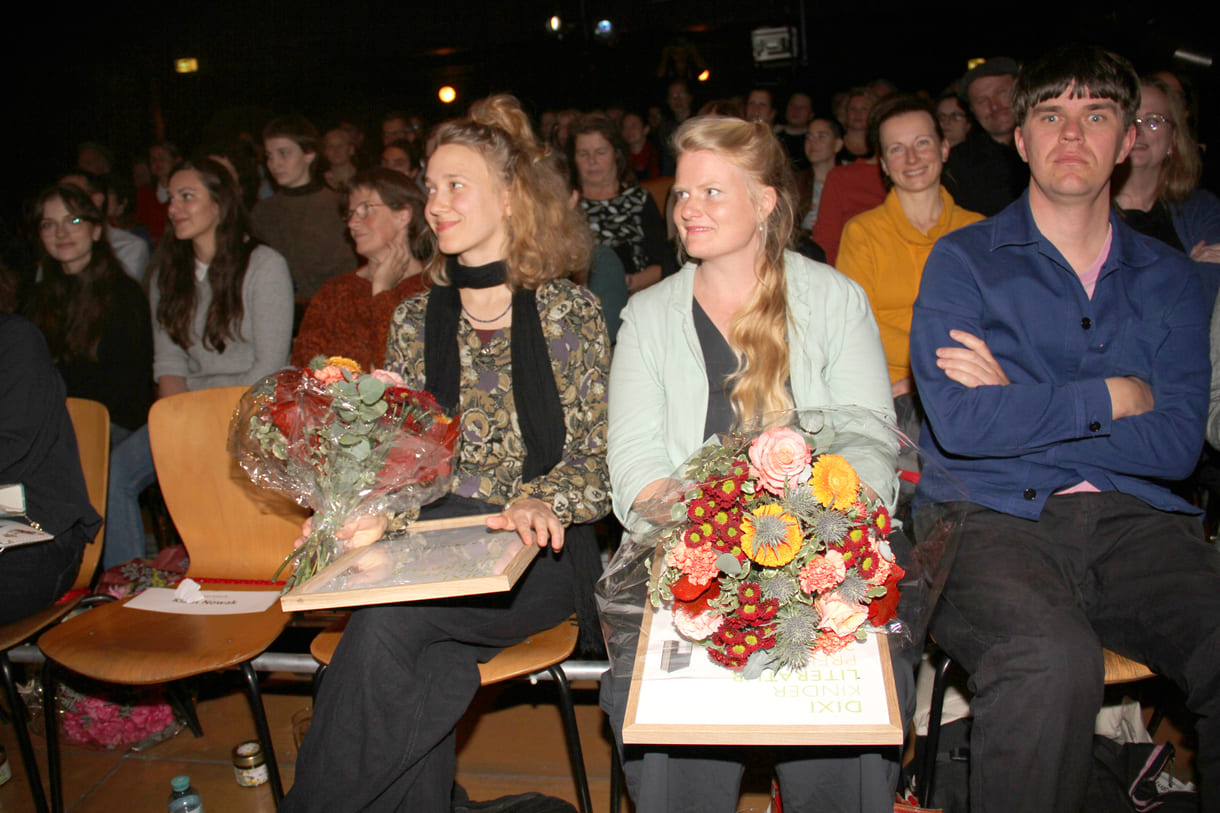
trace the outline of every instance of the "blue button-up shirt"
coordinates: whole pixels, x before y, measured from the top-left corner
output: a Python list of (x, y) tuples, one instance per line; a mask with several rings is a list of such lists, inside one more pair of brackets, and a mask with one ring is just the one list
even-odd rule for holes
[[(1193, 469), (1202, 445), (1210, 384), (1207, 307), (1190, 261), (1181, 254), (1130, 229), (1112, 213), (1113, 240), (1090, 300), (1073, 268), (1035, 225), (1026, 194), (994, 217), (942, 237), (928, 258), (914, 312), (911, 335), (912, 368), (926, 416), (923, 443), (927, 461), (916, 497), (919, 504), (966, 499), (1012, 515), (1036, 520), (1048, 496), (1086, 480), (1101, 490), (1126, 492), (1162, 510), (1195, 511), (1158, 481), (1185, 478)], [(936, 366), (936, 348), (957, 345), (948, 334), (958, 328), (984, 340), (1011, 384), (968, 388), (951, 380)], [(1144, 415), (1114, 420), (1105, 378), (1136, 375), (1151, 386), (1156, 408)]]

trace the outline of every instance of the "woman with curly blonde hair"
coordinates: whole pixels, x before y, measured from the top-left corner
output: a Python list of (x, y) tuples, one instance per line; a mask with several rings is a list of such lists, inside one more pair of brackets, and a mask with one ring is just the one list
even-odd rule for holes
[[(681, 124), (672, 140), (677, 159), (675, 221), (688, 262), (676, 275), (634, 296), (625, 308), (610, 379), (609, 465), (615, 512), (630, 529), (633, 509), (642, 511), (672, 488), (669, 476), (710, 436), (736, 429), (758, 428), (774, 423), (780, 410), (843, 406), (865, 407), (893, 421), (886, 363), (877, 328), (863, 290), (830, 267), (789, 251), (796, 216), (794, 186), (787, 154), (766, 124), (729, 118), (700, 117)], [(637, 811), (735, 811), (743, 768), (740, 754), (674, 747), (624, 753), (624, 766)], [(893, 800), (898, 754), (862, 753), (845, 758), (826, 758), (815, 752), (789, 751), (777, 763), (786, 810), (880, 810)], [(896, 497), (895, 445), (885, 440), (850, 457), (863, 480), (890, 506)], [(628, 685), (617, 677), (603, 679), (602, 698), (620, 745)], [(901, 698), (914, 698), (911, 674), (896, 668)]]
[[(589, 524), (608, 511), (605, 435), (609, 350), (602, 313), (595, 296), (564, 278), (587, 269), (591, 243), (588, 229), (568, 204), (568, 187), (514, 98), (496, 95), (473, 105), (467, 118), (443, 125), (426, 171), (427, 217), (443, 256), (430, 265), (432, 290), (404, 301), (393, 315), (387, 347), (387, 368), (401, 375), (409, 386), (429, 390), (442, 406), (459, 411), (462, 437), (450, 495), (424, 509), (425, 518), (489, 513), (488, 527), (516, 532), (525, 543), (543, 548), (510, 593), (464, 599), (362, 608), (353, 615), (322, 684), (311, 729), (298, 760), (295, 784), (282, 810), (450, 811), (454, 786), (455, 728), (479, 686), (478, 663), (577, 612), (585, 645), (599, 637), (591, 589), (601, 566)], [(352, 545), (367, 544), (385, 531), (386, 521), (369, 519), (342, 531)]]

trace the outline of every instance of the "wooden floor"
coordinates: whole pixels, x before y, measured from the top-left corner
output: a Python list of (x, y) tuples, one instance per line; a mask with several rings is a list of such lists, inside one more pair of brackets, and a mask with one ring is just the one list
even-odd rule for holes
[[(248, 789), (237, 786), (229, 756), (233, 745), (255, 737), (246, 697), (234, 684), (207, 687), (218, 696), (201, 700), (197, 708), (205, 736), (196, 739), (188, 730), (143, 752), (119, 754), (64, 748), (64, 781), (66, 809), (72, 813), (164, 812), (172, 776), (188, 774), (210, 813), (273, 812), (269, 785)], [(474, 800), (534, 791), (576, 802), (559, 714), (551, 699), (554, 691), (550, 684), (515, 681), (482, 690), (459, 730), (458, 780)], [(609, 811), (610, 746), (594, 683), (574, 683), (578, 722), (595, 813)], [(292, 719), (311, 706), (307, 681), (274, 674), (266, 683), (264, 696), (285, 788), (292, 786), (297, 749), (293, 741)], [(33, 810), (12, 727), (1, 725), (0, 738), (12, 766), (13, 778), (0, 788), (0, 813), (26, 813)], [(760, 787), (742, 795), (740, 809), (764, 811), (768, 802)], [(33, 737), (46, 784), (45, 746), (40, 731)]]

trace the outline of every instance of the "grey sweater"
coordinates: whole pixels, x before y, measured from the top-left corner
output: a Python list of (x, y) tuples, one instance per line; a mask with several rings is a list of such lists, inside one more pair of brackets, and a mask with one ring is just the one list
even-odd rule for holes
[(205, 278), (196, 282), (196, 304), (191, 327), (192, 347), (185, 349), (174, 342), (155, 316), (159, 298), (156, 280), (150, 285), (150, 303), (153, 315), (154, 360), (153, 367), (154, 380), (168, 375), (185, 377), (188, 391), (239, 384), (250, 385), (288, 364), (293, 314), (292, 282), (285, 259), (270, 247), (258, 246), (251, 254), (242, 292), (244, 309), (237, 337), (227, 342), (223, 354), (205, 346), (200, 339), (211, 298), (211, 290)]

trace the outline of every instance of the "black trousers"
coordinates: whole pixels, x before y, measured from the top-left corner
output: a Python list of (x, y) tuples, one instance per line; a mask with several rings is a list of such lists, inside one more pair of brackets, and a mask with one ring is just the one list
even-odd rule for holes
[(969, 503), (922, 507), (915, 516), (921, 528), (947, 511), (963, 511), (962, 542), (931, 626), (938, 643), (971, 674), (974, 720), (971, 744), (971, 808), (986, 813), (1080, 811), (1091, 764), (1091, 738), (1103, 691), (1102, 647), (1138, 660), (1177, 683), (1186, 692), (1188, 707), (1198, 715), (1200, 791), (1204, 810), (1220, 810), (1220, 553), (1203, 540), (1201, 524), (1193, 517), (1159, 511), (1128, 495), (1109, 492), (1052, 496), (1037, 521), (1024, 520)]
[(413, 813), (449, 812), (455, 769), (455, 728), (479, 687), (478, 664), (534, 633), (556, 625), (573, 612), (572, 568), (548, 550), (540, 553), (511, 593), (449, 600), (366, 607), (352, 616), (323, 682), (310, 729), (297, 760), (294, 785), (280, 810), (291, 811), (409, 811)]

